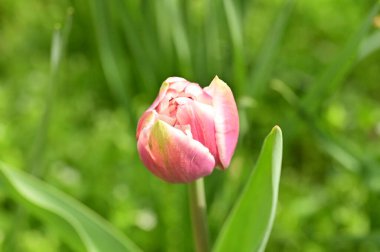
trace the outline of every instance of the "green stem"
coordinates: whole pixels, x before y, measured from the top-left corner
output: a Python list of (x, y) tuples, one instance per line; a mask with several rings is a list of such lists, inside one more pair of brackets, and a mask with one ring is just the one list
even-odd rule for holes
[(193, 230), (193, 234), (196, 250), (198, 252), (208, 252), (209, 250), (208, 227), (206, 209), (206, 204), (204, 186), (203, 179), (201, 178), (189, 184), (189, 192), (190, 208), (192, 223)]

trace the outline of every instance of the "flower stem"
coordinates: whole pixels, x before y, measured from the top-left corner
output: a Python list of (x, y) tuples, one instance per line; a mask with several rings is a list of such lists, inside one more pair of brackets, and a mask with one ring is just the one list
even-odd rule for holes
[(189, 190), (190, 210), (192, 222), (193, 234), (196, 250), (198, 252), (209, 252), (208, 226), (206, 208), (206, 204), (204, 187), (204, 183), (202, 178), (189, 184)]

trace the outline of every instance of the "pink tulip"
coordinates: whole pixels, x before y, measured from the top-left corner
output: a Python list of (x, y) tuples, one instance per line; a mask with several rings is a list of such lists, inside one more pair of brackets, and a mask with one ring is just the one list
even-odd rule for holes
[(229, 165), (236, 146), (239, 132), (239, 121), (237, 107), (232, 93), (228, 85), (216, 76), (208, 87), (202, 88), (197, 84), (178, 77), (171, 77), (164, 81), (161, 87), (157, 98), (139, 120), (136, 134), (139, 155), (145, 166), (154, 174), (165, 181), (175, 183), (187, 183), (208, 175), (218, 166), (222, 169), (226, 169)]

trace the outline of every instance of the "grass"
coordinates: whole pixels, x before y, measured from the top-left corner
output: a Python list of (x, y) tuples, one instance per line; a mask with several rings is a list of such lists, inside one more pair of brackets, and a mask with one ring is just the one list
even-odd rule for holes
[[(359, 3), (343, 1), (233, 1), (227, 0), (209, 1), (72, 1), (62, 0), (47, 4), (41, 1), (28, 2), (4, 0), (0, 4), (0, 37), (4, 38), (0, 44), (0, 160), (16, 167), (39, 167), (31, 171), (52, 185), (72, 195), (106, 218), (146, 251), (192, 251), (191, 232), (185, 186), (168, 185), (151, 176), (138, 159), (135, 146), (135, 129), (138, 118), (154, 99), (163, 80), (169, 76), (181, 76), (207, 86), (216, 74), (231, 86), (237, 98), (242, 128), (237, 151), (228, 172), (217, 171), (205, 180), (211, 228), (210, 235), (213, 242), (243, 185), (258, 154), (262, 140), (273, 125), (280, 125), (284, 134), (284, 165), (281, 179), (278, 210), (273, 232), (268, 244), (268, 251), (376, 251), (380, 248), (379, 195), (380, 126), (378, 73), (380, 52), (376, 46), (379, 28), (373, 21), (374, 16), (379, 16), (378, 3), (368, 0)], [(34, 217), (25, 214), (25, 225), (16, 228), (21, 251), (69, 250), (66, 244)], [(0, 248), (4, 248), (14, 223), (17, 206), (0, 188)], [(51, 51), (57, 43), (57, 35), (63, 38), (62, 56), (57, 59)], [(72, 8), (74, 13), (67, 21), (67, 10)], [(62, 30), (53, 30), (58, 22)]]

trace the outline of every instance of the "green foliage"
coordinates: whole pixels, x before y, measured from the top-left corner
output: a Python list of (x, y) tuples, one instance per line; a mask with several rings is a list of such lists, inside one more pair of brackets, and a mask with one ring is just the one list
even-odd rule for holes
[(318, 107), (317, 105), (322, 98), (330, 96), (339, 86), (342, 82), (342, 79), (356, 60), (356, 56), (358, 53), (358, 48), (360, 43), (368, 32), (369, 28), (373, 21), (373, 19), (379, 10), (379, 4), (375, 4), (373, 8), (369, 13), (367, 17), (364, 19), (363, 23), (359, 28), (357, 32), (353, 34), (352, 38), (349, 39), (346, 45), (339, 56), (330, 64), (323, 73), (321, 78), (312, 86), (303, 100), (305, 104), (304, 107), (309, 111), (314, 112)]
[[(135, 148), (135, 129), (138, 118), (154, 99), (162, 82), (169, 76), (181, 76), (206, 86), (216, 74), (231, 86), (237, 99), (241, 123), (239, 145), (229, 170), (215, 172), (205, 179), (210, 227), (211, 244), (215, 243), (222, 227), (248, 179), (260, 150), (259, 144), (273, 125), (280, 125), (284, 133), (284, 157), (277, 214), (266, 251), (378, 251), (380, 247), (380, 199), (380, 155), (379, 24), (378, 0), (338, 1), (222, 0), (189, 1), (181, 0), (145, 1), (137, 0), (109, 1), (99, 0), (77, 1), (59, 0), (52, 2), (2, 0), (0, 6), (0, 160), (40, 178), (53, 187), (72, 196), (102, 216), (145, 251), (193, 251), (185, 185), (169, 185), (154, 178), (141, 164)], [(61, 240), (51, 228), (8, 195), (5, 183), (0, 181), (0, 251), (71, 251), (69, 239)], [(63, 225), (68, 230), (74, 230), (69, 224)], [(36, 216), (44, 214), (35, 209)]]
[(105, 221), (89, 209), (52, 187), (20, 171), (8, 167), (0, 163), (0, 176), (5, 187), (9, 193), (13, 193), (18, 200), (30, 210), (35, 212), (43, 218), (46, 218), (48, 223), (58, 232), (71, 242), (68, 243), (78, 250), (95, 251), (140, 251), (134, 244), (115, 230)]
[(264, 251), (271, 231), (275, 216), (276, 210), (281, 169), (282, 155), (282, 131), (277, 125), (266, 138), (263, 145), (258, 161), (240, 197), (236, 203), (231, 213), (223, 227), (217, 240), (213, 251), (232, 251), (238, 248), (242, 251)]

